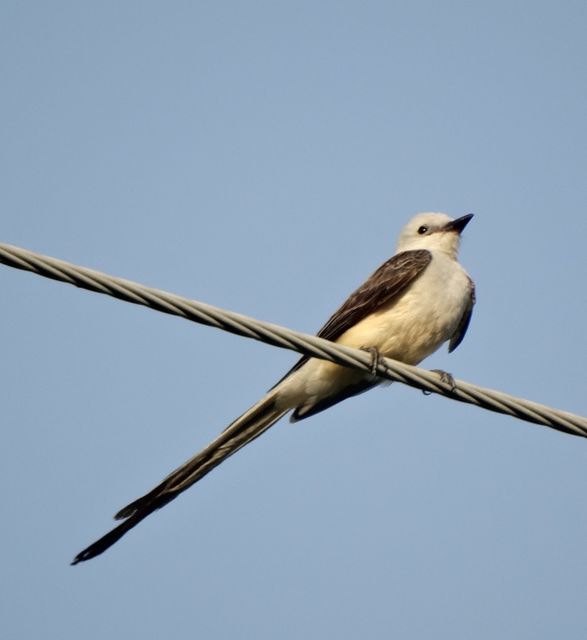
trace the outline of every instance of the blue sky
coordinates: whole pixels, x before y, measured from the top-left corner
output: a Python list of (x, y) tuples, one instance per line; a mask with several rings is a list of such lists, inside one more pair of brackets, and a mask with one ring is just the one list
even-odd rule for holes
[[(460, 259), (477, 282), (478, 302), (467, 338), (453, 355), (443, 349), (425, 362), (458, 377), (585, 415), (585, 249), (587, 186), (587, 8), (584, 2), (315, 2), (4, 2), (0, 8), (1, 240), (304, 331), (315, 332), (352, 289), (394, 251), (397, 233), (412, 214), (427, 210), (477, 214), (466, 230)], [(7, 638), (175, 637), (186, 634), (223, 638), (583, 638), (587, 627), (587, 507), (587, 445), (585, 441), (396, 385), (362, 395), (298, 425), (283, 422), (92, 562), (70, 568), (73, 555), (112, 526), (111, 515), (200, 448), (261, 395), (296, 360), (293, 354), (1, 266), (2, 408), (0, 480), (4, 489), (1, 541), (0, 624)]]

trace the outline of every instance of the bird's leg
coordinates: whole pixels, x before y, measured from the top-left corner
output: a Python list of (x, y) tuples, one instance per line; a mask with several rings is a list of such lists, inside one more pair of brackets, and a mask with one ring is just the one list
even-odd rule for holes
[(456, 383), (454, 379), (453, 375), (443, 370), (437, 369), (430, 370), (436, 373), (440, 376), (441, 382), (449, 386), (450, 386), (450, 391), (453, 392), (457, 389)]
[(371, 375), (377, 375), (378, 368), (380, 363), (381, 355), (377, 348), (373, 346), (366, 347), (361, 347), (361, 349), (371, 354), (372, 359), (371, 366)]

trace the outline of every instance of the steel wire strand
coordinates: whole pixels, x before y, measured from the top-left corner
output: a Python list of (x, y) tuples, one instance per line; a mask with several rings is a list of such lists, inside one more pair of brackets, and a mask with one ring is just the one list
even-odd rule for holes
[(374, 364), (378, 376), (406, 384), (426, 392), (439, 394), (454, 400), (476, 405), (492, 411), (513, 416), (522, 420), (546, 426), (571, 434), (587, 437), (587, 418), (460, 380), (455, 380), (453, 385), (444, 381), (438, 373), (385, 358), (380, 358), (374, 363), (373, 355), (365, 351), (345, 347), (323, 339), (259, 320), (161, 290), (156, 289), (14, 246), (0, 243), (0, 263), (130, 302), (267, 343), (276, 346), (366, 371), (373, 371)]

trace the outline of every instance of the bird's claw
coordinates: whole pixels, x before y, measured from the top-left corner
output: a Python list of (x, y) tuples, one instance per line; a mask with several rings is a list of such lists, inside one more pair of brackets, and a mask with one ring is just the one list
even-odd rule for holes
[[(442, 383), (448, 385), (450, 388), (450, 392), (454, 392), (457, 388), (453, 375), (443, 370), (437, 369), (432, 369), (431, 371), (438, 374)], [(431, 395), (432, 391), (424, 389), (421, 392), (425, 395)]]
[(437, 369), (433, 369), (432, 371), (438, 374), (440, 378), (441, 382), (449, 386), (451, 392), (454, 392), (457, 388), (455, 380), (452, 374), (443, 370)]
[(377, 348), (373, 346), (363, 347), (361, 349), (371, 354), (372, 359), (370, 371), (373, 376), (377, 375), (378, 369), (380, 363), (381, 355)]

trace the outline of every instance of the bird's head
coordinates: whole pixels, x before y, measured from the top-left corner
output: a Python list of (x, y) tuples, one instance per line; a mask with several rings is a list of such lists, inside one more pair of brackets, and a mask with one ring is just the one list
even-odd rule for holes
[(460, 234), (474, 215), (468, 214), (454, 220), (444, 213), (420, 213), (413, 218), (403, 229), (400, 235), (397, 246), (397, 252), (421, 249), (426, 249), (432, 251), (440, 251), (456, 259), (460, 243)]

